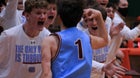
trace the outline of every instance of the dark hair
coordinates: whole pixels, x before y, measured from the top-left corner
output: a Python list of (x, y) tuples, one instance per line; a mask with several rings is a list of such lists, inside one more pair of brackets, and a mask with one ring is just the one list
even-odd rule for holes
[(104, 8), (100, 5), (98, 6), (93, 7), (93, 9), (99, 10), (101, 13), (104, 21), (105, 21), (107, 17), (107, 13), (105, 8)]
[(2, 31), (3, 33), (4, 29), (1, 25), (0, 28), (0, 36)]
[(56, 2), (56, 0), (48, 0), (46, 1), (50, 4), (55, 4)]
[(104, 21), (105, 21), (107, 17), (107, 13), (105, 9), (106, 8), (104, 8), (100, 5), (98, 6), (94, 6), (93, 9), (99, 10), (101, 13)]
[(2, 5), (6, 6), (6, 4), (5, 0), (1, 0), (0, 3), (0, 5)]
[(119, 4), (120, 0), (109, 0), (109, 3), (112, 3), (116, 8), (116, 10)]
[(87, 8), (89, 8), (96, 7), (100, 5), (96, 0), (88, 0), (87, 3)]
[(107, 7), (111, 7), (116, 10), (117, 9), (115, 5), (113, 3), (109, 2), (107, 5)]
[(100, 11), (102, 15), (104, 22), (106, 20), (107, 16), (107, 12), (106, 12), (105, 8), (104, 8), (94, 0), (88, 0), (87, 7), (88, 8), (92, 8)]
[(43, 8), (47, 9), (48, 5), (48, 2), (45, 0), (26, 0), (25, 4), (25, 8), (24, 12), (26, 12), (30, 13), (31, 12), (33, 8)]
[(60, 15), (60, 17), (63, 23), (63, 25), (67, 27), (67, 28), (76, 26), (78, 22), (79, 22), (82, 17), (83, 13), (83, 10), (86, 6), (86, 0), (57, 0), (57, 5), (58, 15)]

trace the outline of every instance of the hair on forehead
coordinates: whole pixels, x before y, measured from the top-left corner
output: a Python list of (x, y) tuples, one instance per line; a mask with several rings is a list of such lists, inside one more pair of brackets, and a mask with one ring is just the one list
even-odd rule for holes
[(48, 2), (45, 0), (26, 0), (25, 3), (25, 8), (24, 12), (31, 12), (33, 8), (43, 8), (47, 9), (48, 6)]
[(56, 0), (48, 0), (46, 1), (50, 4), (56, 4)]

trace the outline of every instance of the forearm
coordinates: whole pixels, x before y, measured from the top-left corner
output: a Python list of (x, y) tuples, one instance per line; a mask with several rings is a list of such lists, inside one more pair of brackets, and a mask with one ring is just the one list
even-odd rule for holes
[(41, 77), (39, 78), (52, 78), (51, 65), (51, 53), (48, 47), (49, 43), (48, 45), (46, 41), (49, 41), (47, 40), (43, 40), (41, 47), (42, 47), (42, 53), (41, 51), (42, 58), (41, 62), (42, 70)]
[(4, 18), (10, 19), (11, 17), (15, 16), (17, 10), (18, 0), (8, 0), (7, 7), (6, 5), (5, 11)]
[(51, 71), (49, 72), (44, 73), (46, 72), (42, 72), (41, 77), (39, 78), (52, 78), (52, 74)]
[(42, 67), (42, 71), (41, 76), (40, 78), (52, 78), (52, 75), (50, 63), (46, 61), (43, 59), (42, 60), (42, 64), (41, 62)]
[(104, 46), (107, 45), (109, 40), (108, 39), (108, 35), (107, 30), (105, 26), (105, 23), (102, 17), (100, 16), (99, 18), (101, 19), (97, 21), (100, 21), (98, 22), (98, 26), (101, 26), (97, 28), (99, 28), (99, 36), (104, 39), (104, 42), (102, 43)]

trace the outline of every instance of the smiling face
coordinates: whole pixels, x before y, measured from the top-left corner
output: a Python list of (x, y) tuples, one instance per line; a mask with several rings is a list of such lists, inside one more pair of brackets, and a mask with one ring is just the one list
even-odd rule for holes
[(47, 18), (47, 9), (43, 8), (33, 8), (31, 12), (30, 13), (26, 13), (25, 11), (25, 16), (27, 20), (27, 22), (30, 27), (30, 29), (39, 31), (43, 31), (42, 30), (45, 24), (45, 22)]
[(107, 13), (107, 17), (108, 15), (112, 20), (114, 17), (115, 9), (114, 11), (113, 7), (107, 7), (106, 9)]

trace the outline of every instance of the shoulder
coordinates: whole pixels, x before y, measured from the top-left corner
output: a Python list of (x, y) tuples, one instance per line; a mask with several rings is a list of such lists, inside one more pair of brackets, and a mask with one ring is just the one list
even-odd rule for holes
[(115, 12), (114, 19), (113, 17), (113, 22), (123, 22), (123, 19), (119, 16), (120, 15)]
[(112, 22), (111, 18), (107, 16), (106, 20), (105, 21), (105, 25), (108, 27), (106, 28), (110, 28), (112, 24)]
[(3, 31), (3, 33), (7, 34), (8, 35), (16, 35), (20, 32), (22, 28), (22, 24), (20, 25), (18, 25), (8, 29)]
[(45, 26), (41, 32), (42, 34), (45, 33), (43, 34), (47, 36), (51, 34), (51, 33), (47, 28), (46, 30)]
[(48, 36), (47, 36), (43, 39), (43, 43), (52, 45), (57, 43), (58, 39), (58, 36), (52, 35)]
[(112, 22), (111, 18), (107, 16), (106, 21), (105, 19), (105, 23), (112, 23)]
[(57, 52), (59, 46), (58, 46), (60, 42), (58, 36), (51, 35), (46, 37), (43, 39), (42, 46), (42, 48), (50, 50), (48, 49), (50, 49), (53, 57), (54, 55), (55, 57), (55, 53)]

